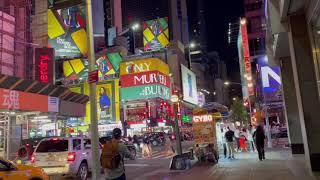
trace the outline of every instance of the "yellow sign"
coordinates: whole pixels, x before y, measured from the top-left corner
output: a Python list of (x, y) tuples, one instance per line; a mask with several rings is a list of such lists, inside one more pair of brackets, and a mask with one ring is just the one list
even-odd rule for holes
[(122, 62), (120, 65), (120, 75), (134, 74), (137, 73), (152, 71), (159, 71), (166, 75), (169, 75), (169, 67), (166, 63), (161, 60), (157, 58), (148, 58), (144, 59), (137, 60)]
[[(117, 78), (116, 80), (110, 81), (104, 81), (100, 83), (98, 83), (96, 87), (97, 109), (97, 116), (99, 121), (112, 122), (114, 123), (120, 121), (120, 107), (119, 86), (119, 81)], [(86, 106), (86, 117), (85, 121), (90, 124), (90, 102), (88, 102)], [(84, 86), (84, 91), (86, 95), (89, 95), (89, 85), (86, 83)]]
[[(215, 122), (213, 121), (209, 122), (201, 122), (193, 123), (192, 128), (194, 140), (196, 144), (206, 144), (213, 143), (216, 145), (216, 133)], [(218, 146), (214, 146), (216, 147)]]

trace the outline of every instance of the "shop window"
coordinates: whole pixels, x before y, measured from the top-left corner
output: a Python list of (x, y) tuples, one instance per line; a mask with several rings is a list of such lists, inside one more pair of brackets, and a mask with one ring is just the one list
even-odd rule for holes
[(73, 150), (81, 150), (81, 139), (74, 139), (73, 142)]

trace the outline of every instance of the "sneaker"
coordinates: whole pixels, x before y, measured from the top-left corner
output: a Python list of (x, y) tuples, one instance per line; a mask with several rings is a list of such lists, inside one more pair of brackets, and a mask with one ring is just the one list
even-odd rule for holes
[(230, 155), (228, 158), (229, 159), (231, 159)]

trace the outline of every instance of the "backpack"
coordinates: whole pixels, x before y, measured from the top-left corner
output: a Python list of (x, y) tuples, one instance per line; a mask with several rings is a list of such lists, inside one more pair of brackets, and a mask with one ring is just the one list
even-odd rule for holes
[(101, 164), (103, 168), (110, 169), (115, 169), (119, 167), (121, 160), (121, 156), (119, 152), (119, 145), (117, 141), (115, 140), (110, 140), (112, 141), (108, 141), (103, 147), (102, 152), (102, 160)]

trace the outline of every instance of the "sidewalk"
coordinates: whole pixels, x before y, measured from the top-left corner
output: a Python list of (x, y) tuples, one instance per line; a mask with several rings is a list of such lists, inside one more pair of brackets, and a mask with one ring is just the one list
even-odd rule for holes
[(146, 174), (143, 176), (135, 179), (146, 180), (172, 180), (216, 180), (303, 180), (314, 180), (316, 179), (309, 175), (305, 167), (304, 158), (302, 155), (292, 157), (290, 151), (286, 150), (275, 150), (271, 152), (266, 151), (266, 156), (267, 160), (260, 162), (257, 157), (257, 153), (240, 153), (236, 154), (236, 160), (230, 160), (221, 158), (219, 164), (213, 166), (209, 166), (205, 165), (193, 167), (191, 170), (182, 172), (175, 172), (163, 171), (159, 170), (156, 174)]

